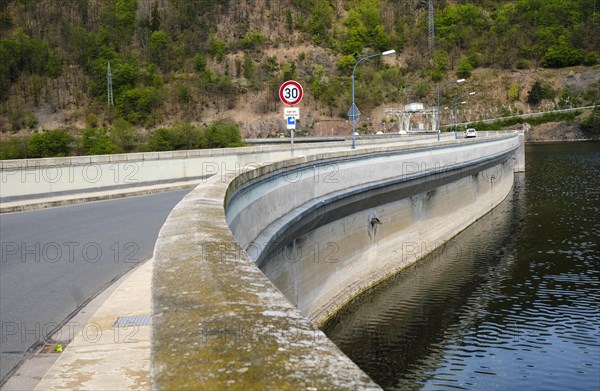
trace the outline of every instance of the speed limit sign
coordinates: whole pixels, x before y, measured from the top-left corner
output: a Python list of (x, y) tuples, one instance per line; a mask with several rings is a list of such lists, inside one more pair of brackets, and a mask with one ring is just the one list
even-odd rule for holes
[(301, 85), (297, 82), (293, 80), (285, 81), (281, 86), (279, 90), (279, 96), (282, 102), (287, 105), (292, 106), (300, 102), (302, 98), (303, 94), (303, 90)]

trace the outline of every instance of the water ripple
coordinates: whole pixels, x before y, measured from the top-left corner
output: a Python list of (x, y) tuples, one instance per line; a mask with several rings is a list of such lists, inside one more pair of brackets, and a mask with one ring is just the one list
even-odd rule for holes
[(600, 390), (600, 245), (600, 157), (598, 143), (527, 145), (527, 173), (517, 177), (512, 195), (495, 210), (453, 239), (453, 245), (467, 244), (476, 250), (448, 263), (435, 254), (419, 263), (419, 268), (411, 268), (359, 298), (324, 328), (333, 341), (376, 381), (386, 389), (409, 390), (425, 389), (506, 390), (520, 389), (579, 390)]

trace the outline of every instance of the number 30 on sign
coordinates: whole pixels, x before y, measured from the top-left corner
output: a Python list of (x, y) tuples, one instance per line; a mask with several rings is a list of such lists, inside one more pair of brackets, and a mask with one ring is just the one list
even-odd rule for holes
[(279, 90), (279, 96), (282, 102), (287, 105), (292, 106), (300, 102), (302, 98), (303, 94), (303, 90), (301, 85), (297, 82), (293, 80), (285, 81), (281, 86)]

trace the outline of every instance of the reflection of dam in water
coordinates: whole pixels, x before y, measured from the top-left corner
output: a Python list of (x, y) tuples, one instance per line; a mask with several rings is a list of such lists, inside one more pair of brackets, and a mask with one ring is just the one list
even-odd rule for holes
[[(445, 339), (456, 339), (462, 330), (472, 327), (479, 322), (480, 310), (488, 305), (489, 297), (480, 295), (476, 300), (468, 300), (477, 292), (493, 292), (497, 279), (512, 263), (511, 249), (517, 245), (515, 232), (522, 217), (522, 199), (521, 190), (522, 176), (517, 176), (517, 190), (510, 194), (504, 202), (450, 241), (408, 269), (358, 298), (328, 323), (324, 328), (327, 335), (354, 361), (383, 387), (404, 389), (417, 387), (419, 379), (408, 377), (400, 380), (392, 374), (410, 372), (417, 364), (423, 372), (433, 371), (440, 366), (442, 354), (432, 354), (430, 347)], [(385, 355), (386, 361), (376, 359)], [(456, 324), (458, 313), (462, 317)]]

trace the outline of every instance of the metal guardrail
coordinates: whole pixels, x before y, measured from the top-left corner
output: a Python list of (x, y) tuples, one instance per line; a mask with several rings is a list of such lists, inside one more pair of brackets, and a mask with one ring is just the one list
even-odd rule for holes
[(489, 119), (479, 120), (459, 123), (452, 125), (444, 125), (444, 127), (459, 126), (465, 126), (476, 122), (489, 123), (505, 120), (513, 118), (529, 118), (542, 116), (548, 114), (565, 112), (590, 109), (596, 108), (593, 104), (592, 106), (586, 106), (555, 110), (539, 112), (534, 113), (518, 114), (508, 116)]

